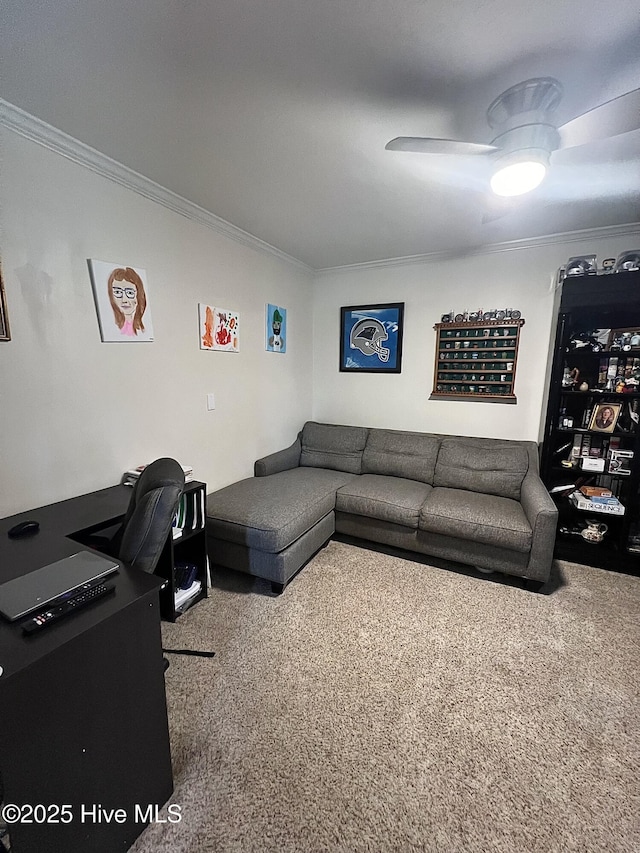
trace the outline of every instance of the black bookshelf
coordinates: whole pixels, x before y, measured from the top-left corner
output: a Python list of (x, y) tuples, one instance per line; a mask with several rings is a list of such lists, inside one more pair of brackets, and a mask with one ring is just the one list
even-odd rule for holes
[[(541, 464), (542, 477), (559, 510), (555, 557), (610, 570), (640, 574), (640, 386), (633, 383), (640, 370), (640, 271), (568, 277), (563, 282), (554, 349)], [(600, 507), (600, 511), (579, 509), (568, 496), (582, 485), (610, 490), (625, 510), (621, 516)], [(580, 534), (589, 521), (605, 524), (608, 528), (601, 542), (588, 542)], [(595, 425), (595, 413), (609, 407), (615, 416), (614, 428)], [(599, 330), (597, 338), (590, 333)]]
[[(208, 576), (207, 546), (205, 524), (206, 483), (198, 481), (192, 481), (185, 484), (181, 507), (178, 512), (177, 521), (173, 532), (168, 538), (157, 566), (155, 574), (165, 579), (167, 583), (160, 591), (160, 609), (162, 618), (167, 621), (176, 621), (182, 613), (207, 596)], [(178, 585), (177, 568), (184, 565), (194, 566), (196, 579), (200, 585), (198, 592), (181, 604), (176, 605), (176, 594), (180, 593)]]

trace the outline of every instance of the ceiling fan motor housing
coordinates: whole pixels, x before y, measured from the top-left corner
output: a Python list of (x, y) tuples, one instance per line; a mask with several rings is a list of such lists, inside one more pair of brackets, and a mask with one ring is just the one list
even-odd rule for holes
[(555, 78), (534, 78), (515, 85), (497, 97), (487, 110), (488, 124), (498, 132), (491, 144), (498, 149), (495, 156), (500, 159), (508, 156), (509, 159), (522, 158), (530, 158), (548, 162), (549, 154), (560, 146), (560, 136), (556, 127), (552, 120), (552, 114), (557, 107), (562, 97), (562, 86)]

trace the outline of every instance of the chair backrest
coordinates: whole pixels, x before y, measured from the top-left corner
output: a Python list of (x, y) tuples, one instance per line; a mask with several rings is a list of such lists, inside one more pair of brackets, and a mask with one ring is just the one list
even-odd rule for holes
[(182, 467), (176, 460), (169, 458), (161, 458), (146, 466), (135, 485), (123, 523), (117, 535), (116, 555), (125, 565), (149, 572), (154, 571), (168, 538), (184, 487), (184, 473)]

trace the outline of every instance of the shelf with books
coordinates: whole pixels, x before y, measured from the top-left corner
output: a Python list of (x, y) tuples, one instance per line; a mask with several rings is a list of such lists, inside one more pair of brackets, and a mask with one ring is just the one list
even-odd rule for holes
[[(617, 571), (640, 572), (640, 345), (632, 348), (628, 342), (640, 343), (640, 273), (627, 276), (595, 276), (570, 278), (563, 281), (552, 367), (541, 462), (542, 477), (559, 510), (556, 557)], [(600, 490), (606, 496), (598, 501), (586, 494), (590, 490)], [(636, 321), (638, 332), (627, 335), (625, 328)]]
[[(208, 563), (205, 520), (206, 483), (194, 480), (185, 484), (184, 492), (181, 498), (171, 535), (168, 539), (155, 572), (167, 581), (160, 593), (160, 603), (162, 619), (173, 622), (190, 607), (208, 595)], [(185, 589), (181, 588), (181, 583), (187, 584)]]

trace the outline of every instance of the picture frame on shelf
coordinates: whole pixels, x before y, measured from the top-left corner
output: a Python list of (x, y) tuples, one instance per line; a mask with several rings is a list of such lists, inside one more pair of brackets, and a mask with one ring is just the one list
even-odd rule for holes
[(347, 372), (401, 373), (403, 333), (404, 303), (378, 303), (365, 305), (341, 307), (340, 328), (340, 356), (339, 371)]
[(613, 433), (619, 417), (622, 407), (622, 403), (608, 402), (596, 404), (593, 410), (588, 429), (591, 430), (606, 433)]

